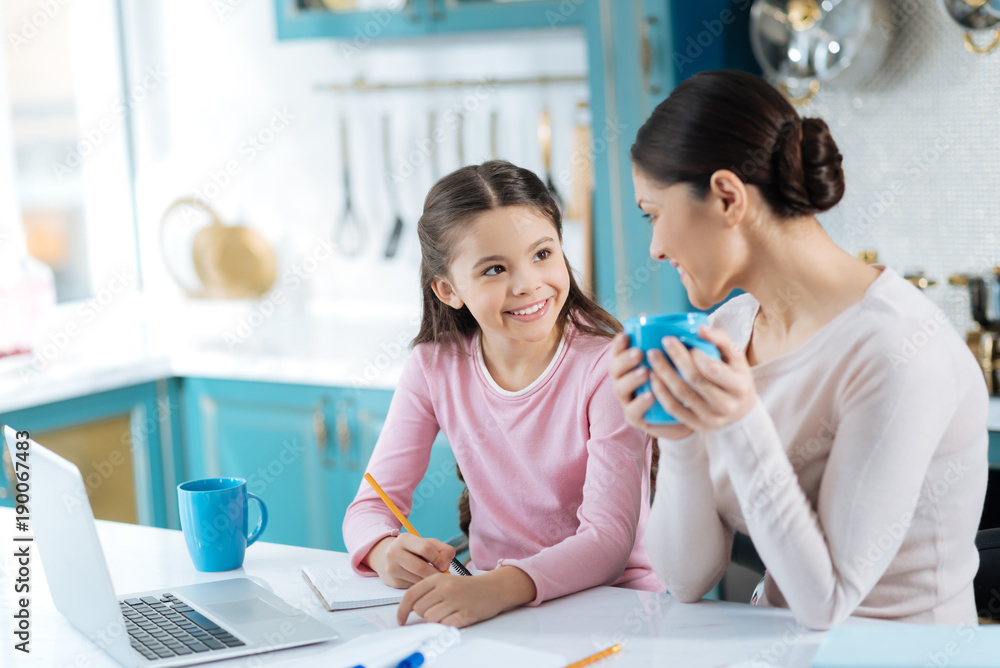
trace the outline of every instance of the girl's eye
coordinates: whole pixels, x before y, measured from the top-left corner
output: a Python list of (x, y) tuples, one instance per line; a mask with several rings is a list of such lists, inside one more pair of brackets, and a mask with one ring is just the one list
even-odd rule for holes
[(504, 271), (504, 267), (501, 265), (493, 265), (485, 270), (482, 275), (489, 276), (495, 276)]
[(642, 213), (642, 218), (646, 220), (647, 222), (652, 223), (653, 218), (651, 214), (647, 212)]
[(546, 248), (541, 250), (536, 253), (536, 259), (543, 260), (547, 259), (552, 254), (551, 250)]

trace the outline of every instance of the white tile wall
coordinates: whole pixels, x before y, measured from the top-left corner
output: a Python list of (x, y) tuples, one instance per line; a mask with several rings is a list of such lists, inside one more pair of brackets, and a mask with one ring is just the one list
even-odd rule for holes
[(881, 260), (901, 273), (922, 270), (939, 283), (926, 291), (962, 333), (972, 325), (966, 291), (946, 284), (948, 275), (957, 272), (985, 273), (1000, 261), (1000, 48), (988, 56), (967, 52), (960, 29), (935, 0), (894, 0), (895, 37), (884, 64), (878, 72), (852, 89), (838, 88), (833, 82), (802, 110), (804, 116), (819, 115), (828, 121), (844, 157), (848, 191), (840, 205), (819, 218), (834, 240), (849, 251), (872, 247), (878, 250)]
[[(380, 40), (346, 52), (340, 42), (326, 39), (276, 41), (273, 1), (246, 0), (221, 16), (204, 0), (129, 0), (132, 70), (161, 65), (168, 74), (165, 82), (137, 110), (137, 194), (147, 291), (175, 298), (178, 292), (163, 268), (157, 235), (160, 215), (174, 198), (197, 191), (203, 193), (227, 223), (243, 223), (264, 234), (279, 252), (279, 275), (317, 250), (316, 238), (331, 234), (343, 208), (339, 120), (345, 114), (350, 124), (353, 208), (368, 230), (369, 246), (362, 258), (324, 261), (294, 299), (329, 301), (357, 299), (418, 305), (419, 247), (414, 229), (433, 178), (420, 144), (427, 136), (430, 110), (436, 110), (445, 139), (439, 144), (440, 176), (458, 167), (456, 146), (457, 123), (445, 115), (453, 107), (466, 108), (464, 131), (467, 163), (489, 158), (488, 134), (490, 111), (499, 113), (499, 155), (541, 173), (543, 163), (536, 138), (539, 113), (544, 104), (552, 108), (554, 172), (569, 171), (573, 122), (577, 102), (589, 99), (587, 84), (500, 88), (486, 95), (477, 88), (381, 93), (334, 93), (318, 90), (321, 84), (348, 83), (362, 76), (370, 83), (548, 75), (587, 75), (586, 51), (582, 32), (544, 30), (533, 33), (481, 34), (400, 40)], [(393, 166), (409, 161), (417, 168), (399, 187), (405, 226), (398, 257), (391, 262), (381, 258), (394, 220), (387, 193), (381, 139), (382, 116), (391, 115)], [(265, 130), (275, 108), (288, 110), (295, 118), (253, 157), (244, 144), (247, 137)], [(238, 161), (241, 172), (223, 189), (213, 188), (211, 179), (230, 161)]]

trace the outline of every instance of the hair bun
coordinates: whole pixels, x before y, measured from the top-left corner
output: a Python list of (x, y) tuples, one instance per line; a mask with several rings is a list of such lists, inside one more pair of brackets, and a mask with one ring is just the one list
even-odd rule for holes
[(845, 188), (842, 158), (826, 122), (818, 118), (797, 119), (785, 122), (779, 130), (774, 149), (774, 183), (785, 205), (784, 215), (794, 216), (808, 215), (828, 210), (841, 201)]
[(802, 126), (803, 132), (801, 148), (805, 181), (810, 200), (818, 212), (825, 211), (833, 207), (842, 199), (845, 189), (845, 180), (842, 164), (843, 159), (826, 122), (819, 118), (805, 118)]

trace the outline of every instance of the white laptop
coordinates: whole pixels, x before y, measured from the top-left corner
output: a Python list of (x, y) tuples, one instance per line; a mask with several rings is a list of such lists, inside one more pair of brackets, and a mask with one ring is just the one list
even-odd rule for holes
[[(29, 439), (28, 456), (30, 487), (28, 507), (31, 528), (55, 606), (77, 629), (124, 666), (185, 666), (331, 640), (339, 637), (339, 633), (244, 577), (118, 596), (114, 591), (81, 474), (75, 465)], [(12, 461), (17, 462), (17, 433), (8, 426), (3, 430)]]

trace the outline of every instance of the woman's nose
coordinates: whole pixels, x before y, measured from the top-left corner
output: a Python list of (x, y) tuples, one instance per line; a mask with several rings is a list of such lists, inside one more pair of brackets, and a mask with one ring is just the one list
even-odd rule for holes
[(664, 261), (669, 257), (655, 241), (650, 245), (650, 254), (653, 259), (659, 261)]

